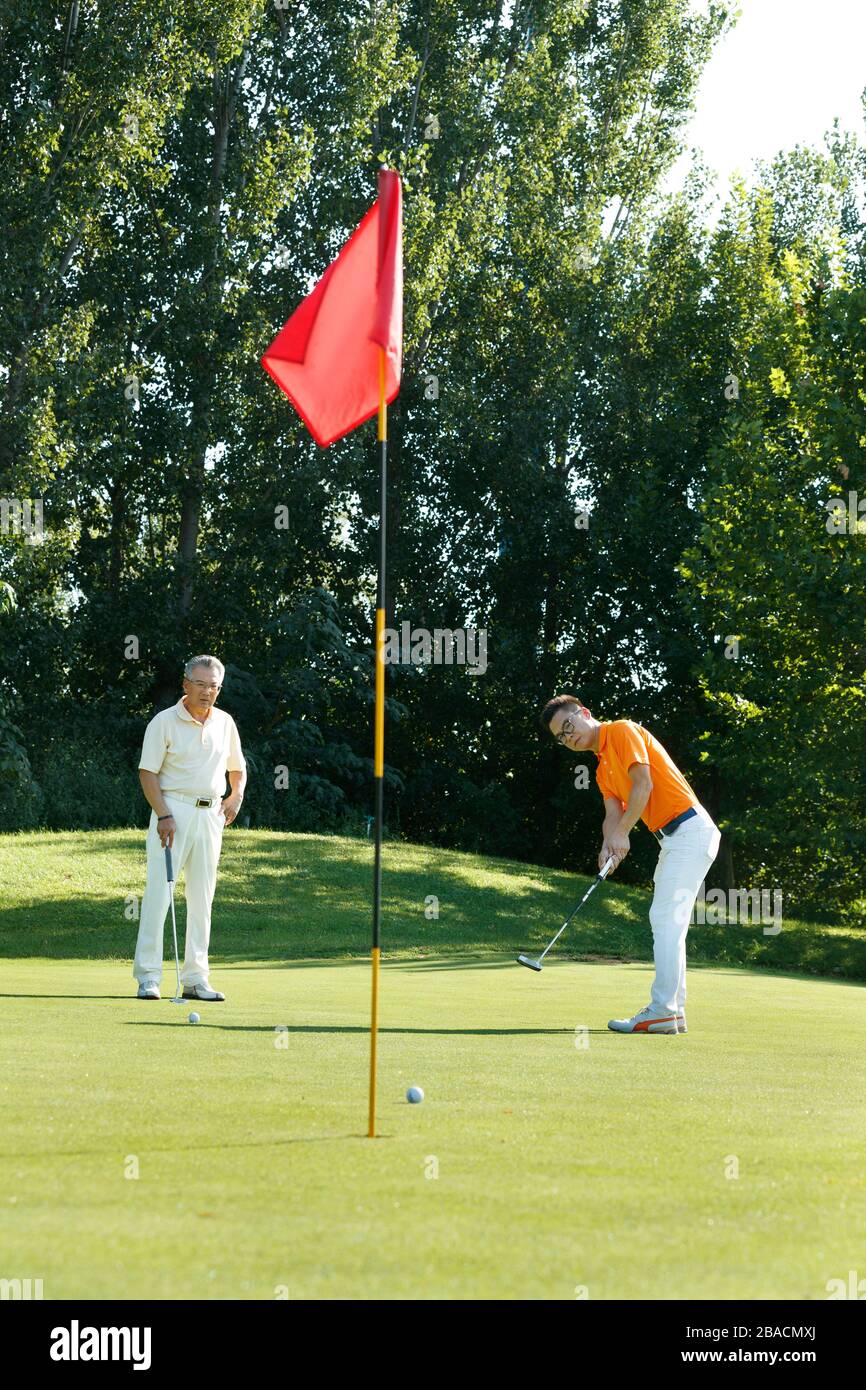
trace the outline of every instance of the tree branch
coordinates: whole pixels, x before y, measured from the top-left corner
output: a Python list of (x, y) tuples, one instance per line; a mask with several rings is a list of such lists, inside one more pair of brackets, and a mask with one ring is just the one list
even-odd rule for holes
[(69, 68), (69, 62), (72, 46), (76, 35), (79, 15), (79, 0), (70, 0), (64, 39), (64, 45), (61, 63), (61, 76), (65, 76)]
[(424, 54), (417, 75), (410, 113), (404, 133), (401, 149), (401, 165), (404, 163), (417, 117), (417, 112), (421, 86), (432, 49), (431, 49), (429, 33), (430, 9), (429, 3), (425, 15), (424, 46)]

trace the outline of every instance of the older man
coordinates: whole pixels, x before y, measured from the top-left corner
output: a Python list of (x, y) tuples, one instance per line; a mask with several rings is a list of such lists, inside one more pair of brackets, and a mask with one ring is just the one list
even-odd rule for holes
[(649, 914), (653, 937), (655, 972), (650, 1003), (630, 1018), (611, 1020), (607, 1026), (618, 1033), (686, 1033), (686, 938), (697, 893), (718, 852), (721, 834), (693, 790), (660, 742), (646, 728), (630, 720), (597, 721), (576, 694), (563, 693), (550, 700), (540, 714), (541, 723), (560, 745), (581, 752), (592, 751), (598, 759), (596, 778), (605, 805), (599, 868), (612, 856), (615, 869), (630, 851), (629, 834), (640, 818), (655, 836), (661, 848), (654, 876), (654, 893)]
[[(138, 999), (159, 1000), (163, 957), (163, 929), (170, 901), (164, 847), (171, 847), (176, 879), (185, 868), (186, 936), (182, 980), (184, 998), (223, 1002), (225, 995), (210, 988), (208, 958), (211, 916), (223, 829), (237, 817), (246, 783), (246, 766), (235, 721), (215, 706), (224, 678), (224, 665), (211, 655), (201, 655), (186, 662), (182, 697), (175, 705), (156, 714), (146, 727), (139, 767), (141, 785), (152, 812), (147, 838), (147, 883), (143, 899), (133, 973), (139, 984)], [(224, 797), (227, 773), (232, 793)]]

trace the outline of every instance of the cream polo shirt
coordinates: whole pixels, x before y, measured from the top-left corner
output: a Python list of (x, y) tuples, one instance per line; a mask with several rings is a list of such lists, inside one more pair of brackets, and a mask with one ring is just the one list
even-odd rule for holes
[(139, 768), (159, 774), (160, 790), (184, 792), (200, 797), (222, 797), (225, 793), (227, 771), (243, 771), (246, 767), (237, 727), (229, 714), (212, 706), (205, 724), (198, 723), (188, 711), (182, 698), (175, 705), (156, 714), (145, 729)]

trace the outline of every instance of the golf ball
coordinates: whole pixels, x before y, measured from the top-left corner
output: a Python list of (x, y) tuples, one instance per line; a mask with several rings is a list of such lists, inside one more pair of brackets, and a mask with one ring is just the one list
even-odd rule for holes
[(406, 1097), (407, 1101), (411, 1104), (416, 1104), (422, 1102), (424, 1098), (424, 1092), (420, 1087), (412, 1086), (407, 1090)]
[(200, 1021), (200, 1015), (196, 1012), (191, 1012), (189, 1015), (189, 1022), (192, 1024), (198, 1024)]

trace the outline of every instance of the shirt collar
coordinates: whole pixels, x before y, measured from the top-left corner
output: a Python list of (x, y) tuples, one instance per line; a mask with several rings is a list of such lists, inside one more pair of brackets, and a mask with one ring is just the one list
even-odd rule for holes
[(597, 754), (599, 758), (601, 757), (605, 747), (609, 725), (608, 722), (602, 722), (599, 731), (599, 738)]
[(204, 723), (194, 718), (185, 703), (186, 697), (182, 696), (175, 707), (180, 717), (196, 723), (203, 727), (211, 721), (213, 713), (213, 706), (209, 707), (208, 715)]

